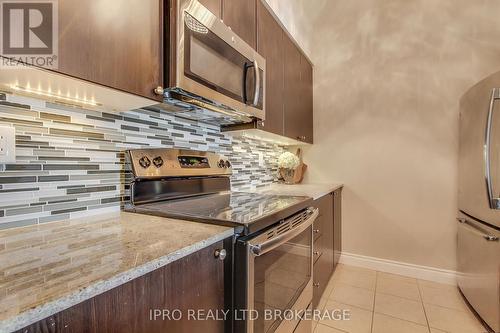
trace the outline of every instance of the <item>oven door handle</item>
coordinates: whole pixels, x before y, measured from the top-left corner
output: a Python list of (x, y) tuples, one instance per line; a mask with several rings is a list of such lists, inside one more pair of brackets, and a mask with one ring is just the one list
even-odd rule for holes
[(319, 215), (319, 208), (308, 208), (312, 213), (307, 219), (297, 227), (289, 231), (271, 239), (257, 244), (253, 244), (249, 242), (250, 251), (253, 255), (258, 256), (264, 255), (266, 253), (287, 242), (297, 236), (311, 226), (316, 219)]

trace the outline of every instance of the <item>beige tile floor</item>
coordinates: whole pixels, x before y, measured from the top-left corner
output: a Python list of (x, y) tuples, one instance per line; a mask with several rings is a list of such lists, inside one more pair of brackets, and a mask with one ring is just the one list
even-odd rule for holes
[(323, 310), (350, 310), (350, 320), (323, 320), (315, 323), (314, 333), (482, 333), (486, 331), (469, 309), (463, 300), (457, 287), (351, 266), (339, 265), (328, 285), (319, 306)]

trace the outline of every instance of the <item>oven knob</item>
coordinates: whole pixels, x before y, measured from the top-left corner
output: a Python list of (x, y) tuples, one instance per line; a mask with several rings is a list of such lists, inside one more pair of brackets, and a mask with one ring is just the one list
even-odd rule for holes
[(144, 168), (148, 168), (151, 164), (151, 162), (148, 157), (144, 156), (143, 157), (139, 159), (139, 164)]
[(231, 168), (231, 163), (229, 161), (225, 161), (225, 164), (226, 168)]
[(225, 168), (226, 166), (225, 161), (221, 159), (218, 163), (218, 167), (221, 168)]
[(153, 164), (158, 168), (160, 168), (163, 164), (164, 163), (162, 158), (160, 157), (162, 156), (159, 156), (153, 159)]

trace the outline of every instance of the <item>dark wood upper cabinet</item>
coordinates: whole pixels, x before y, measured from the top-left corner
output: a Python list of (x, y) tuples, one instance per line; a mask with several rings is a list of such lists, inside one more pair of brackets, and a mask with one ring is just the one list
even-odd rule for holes
[(303, 135), (303, 126), (304, 114), (301, 108), (302, 103), (301, 98), (302, 89), (301, 80), (301, 59), (302, 55), (297, 47), (288, 36), (285, 35), (283, 40), (284, 48), (284, 91), (283, 95), (284, 111), (284, 135), (293, 139), (300, 140)]
[(222, 0), (198, 0), (201, 4), (209, 10), (215, 15), (219, 18), (223, 17), (222, 16), (221, 14), (222, 8)]
[(313, 143), (313, 88), (312, 86), (313, 74), (312, 66), (298, 48), (289, 37), (284, 35), (284, 53), (285, 51), (284, 63), (284, 133), (287, 137), (304, 142)]
[(142, 0), (100, 1), (60, 0), (58, 4), (59, 12), (59, 54), (58, 59), (59, 65), (58, 72), (89, 81), (149, 98), (158, 99), (152, 92), (155, 87), (163, 84), (163, 0)]
[[(176, 21), (169, 16), (175, 9), (171, 0), (122, 0), (117, 2), (103, 1), (60, 0), (58, 4), (59, 12), (59, 27), (58, 72), (91, 82), (155, 100), (161, 101), (163, 97), (155, 94), (153, 90), (159, 86), (173, 86), (173, 73), (176, 65), (174, 51), (176, 35), (174, 29)], [(199, 0), (201, 4), (210, 10), (238, 35), (261, 54), (266, 60), (266, 119), (260, 129), (297, 140), (313, 143), (313, 70), (312, 66), (262, 0)]]
[(301, 99), (300, 110), (302, 122), (301, 135), (301, 140), (309, 143), (313, 143), (313, 68), (311, 64), (304, 55), (301, 55), (301, 64), (300, 68), (301, 76), (301, 80), (300, 84), (301, 88)]
[(262, 129), (280, 135), (284, 135), (284, 113), (283, 96), (284, 80), (283, 73), (284, 69), (283, 62), (284, 57), (283, 40), (284, 33), (280, 25), (275, 20), (272, 15), (260, 1), (257, 1), (257, 52), (266, 59), (266, 118)]
[(223, 0), (223, 21), (228, 26), (241, 38), (247, 43), (254, 48), (256, 47), (256, 0)]

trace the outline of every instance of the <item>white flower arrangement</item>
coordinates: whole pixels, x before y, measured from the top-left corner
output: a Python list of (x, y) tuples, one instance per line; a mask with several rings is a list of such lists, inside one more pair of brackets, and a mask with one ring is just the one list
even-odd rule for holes
[(290, 152), (285, 152), (279, 156), (278, 161), (278, 165), (280, 168), (287, 169), (294, 169), (298, 167), (300, 163), (300, 161), (298, 157), (294, 154)]

